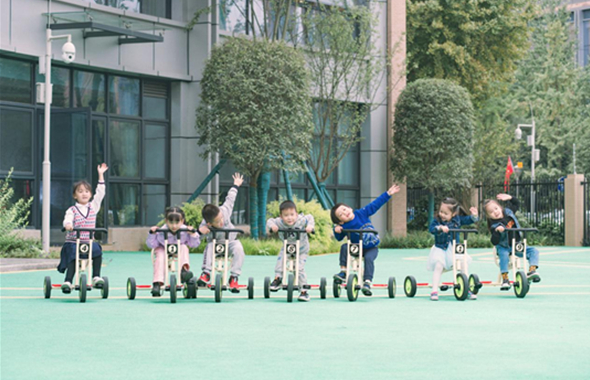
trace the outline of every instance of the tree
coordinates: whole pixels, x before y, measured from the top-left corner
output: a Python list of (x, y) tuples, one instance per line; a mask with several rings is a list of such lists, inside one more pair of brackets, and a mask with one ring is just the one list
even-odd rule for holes
[(218, 152), (230, 159), (235, 167), (250, 178), (250, 215), (251, 233), (254, 238), (258, 237), (257, 183), (262, 171), (281, 169), (291, 161), (298, 162), (308, 159), (312, 134), (311, 107), (309, 101), (309, 78), (307, 74), (303, 55), (282, 42), (254, 41), (243, 38), (230, 38), (223, 44), (215, 47), (205, 67), (202, 80), (201, 102), (197, 110), (197, 129), (200, 135), (198, 143), (205, 148), (201, 155), (206, 158), (209, 154)]
[(434, 79), (420, 79), (408, 85), (401, 94), (396, 105), (392, 157), (390, 165), (395, 180), (424, 187), (429, 190), (429, 223), (432, 219), (434, 208), (434, 190), (450, 192), (460, 188), (471, 187), (473, 158), (474, 111), (468, 92), (464, 88), (446, 80)]
[(529, 28), (527, 24), (534, 14), (534, 0), (407, 0), (407, 37), (408, 81), (412, 82), (420, 78), (439, 78), (453, 80), (468, 89), (476, 104), (491, 96), (496, 88), (490, 84), (495, 81), (509, 81), (516, 67), (515, 62), (525, 54), (529, 44)]

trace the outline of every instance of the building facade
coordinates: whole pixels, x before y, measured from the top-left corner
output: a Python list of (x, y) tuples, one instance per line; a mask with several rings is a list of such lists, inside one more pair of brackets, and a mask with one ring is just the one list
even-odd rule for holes
[[(223, 1), (187, 0), (1, 0), (0, 18), (0, 179), (13, 169), (13, 184), (18, 198), (34, 198), (29, 221), (29, 234), (38, 236), (41, 224), (44, 103), (38, 97), (37, 82), (44, 82), (44, 76), (39, 74), (40, 58), (44, 56), (46, 27), (50, 25), (53, 35), (71, 34), (76, 50), (75, 60), (69, 65), (60, 60), (63, 40), (52, 42), (53, 57), (52, 64), (53, 101), (51, 107), (51, 244), (59, 244), (64, 240), (60, 230), (65, 210), (73, 203), (72, 184), (82, 178), (96, 184), (96, 165), (105, 161), (110, 168), (106, 175), (107, 191), (96, 225), (109, 227), (111, 250), (137, 249), (145, 239), (145, 226), (156, 224), (167, 205), (176, 205), (186, 201), (218, 162), (219, 156), (204, 161), (199, 155), (195, 125), (195, 110), (199, 102), (199, 82), (203, 68), (213, 46), (227, 36), (248, 33), (248, 18), (238, 15), (234, 2)], [(358, 207), (367, 203), (386, 189), (389, 182), (387, 166), (392, 108), (400, 88), (382, 105), (372, 112), (362, 131), (364, 140), (348, 154), (326, 185), (334, 200)], [(390, 36), (399, 40), (405, 30), (405, 2), (374, 2), (380, 21), (379, 30), (383, 38), (376, 42), (385, 54)], [(200, 196), (207, 202), (218, 202), (230, 185), (232, 166), (227, 164)], [(234, 224), (247, 224), (247, 185), (236, 204)], [(313, 198), (311, 186), (302, 175), (293, 178), (293, 192), (301, 198)], [(379, 230), (392, 229), (393, 211), (391, 207), (375, 215), (375, 224)], [(275, 200), (285, 193), (280, 174), (274, 172), (269, 199)], [(260, 0), (241, 0), (243, 6), (255, 9)], [(202, 12), (199, 19), (192, 23), (195, 13), (211, 5), (210, 12)], [(400, 215), (405, 225), (405, 206)]]

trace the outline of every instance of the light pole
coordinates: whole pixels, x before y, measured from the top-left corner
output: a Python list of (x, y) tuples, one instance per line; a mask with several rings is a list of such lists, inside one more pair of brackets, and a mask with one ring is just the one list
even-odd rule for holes
[(531, 204), (530, 208), (531, 212), (531, 218), (535, 217), (534, 216), (534, 192), (533, 185), (535, 177), (535, 162), (540, 159), (540, 151), (537, 149), (535, 149), (535, 121), (533, 117), (532, 124), (518, 124), (515, 133), (515, 137), (519, 140), (522, 136), (522, 132), (521, 128), (532, 128), (532, 134), (527, 136), (527, 145), (532, 146), (531, 157), (531, 201), (530, 199)]
[(44, 103), (44, 153), (42, 181), (43, 181), (42, 198), (42, 247), (45, 253), (49, 253), (50, 235), (51, 174), (50, 149), (50, 121), (52, 97), (51, 71), (52, 41), (58, 39), (63, 39), (67, 38), (67, 42), (62, 46), (62, 59), (67, 63), (71, 63), (75, 58), (75, 48), (71, 41), (71, 35), (52, 36), (51, 29), (46, 28), (46, 41), (45, 64), (39, 64), (40, 74), (45, 74), (45, 84), (37, 83), (38, 96), (42, 96), (39, 100)]

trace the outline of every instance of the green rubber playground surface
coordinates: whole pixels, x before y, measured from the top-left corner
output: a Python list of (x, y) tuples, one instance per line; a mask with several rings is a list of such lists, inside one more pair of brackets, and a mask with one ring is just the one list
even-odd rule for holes
[[(502, 292), (497, 288), (482, 288), (476, 301), (456, 301), (451, 291), (441, 293), (440, 302), (430, 302), (428, 288), (419, 289), (415, 298), (407, 298), (402, 290), (403, 278), (410, 273), (420, 282), (431, 282), (431, 273), (425, 270), (428, 250), (381, 250), (376, 263), (375, 283), (386, 283), (388, 276), (395, 276), (398, 284), (396, 299), (387, 298), (386, 290), (375, 290), (372, 298), (360, 296), (356, 302), (332, 298), (331, 277), (338, 269), (338, 255), (313, 256), (306, 266), (309, 282), (318, 284), (321, 276), (328, 277), (328, 298), (322, 301), (315, 290), (309, 303), (286, 303), (286, 291), (273, 293), (270, 300), (264, 299), (262, 287), (264, 276), (272, 276), (276, 257), (246, 257), (240, 284), (245, 284), (251, 275), (256, 281), (255, 299), (248, 300), (244, 289), (238, 297), (225, 292), (222, 303), (215, 303), (212, 291), (199, 291), (197, 300), (180, 299), (171, 305), (167, 292), (163, 298), (152, 298), (148, 292), (139, 292), (135, 301), (127, 300), (125, 287), (128, 276), (134, 276), (139, 284), (150, 284), (152, 271), (149, 253), (105, 253), (103, 275), (110, 277), (110, 298), (104, 301), (97, 290), (89, 291), (86, 303), (79, 303), (77, 291), (68, 296), (54, 289), (51, 299), (44, 299), (42, 292), (43, 277), (50, 275), (53, 283), (60, 283), (64, 277), (55, 270), (0, 274), (0, 376), (2, 380), (27, 379), (329, 379), (590, 379), (590, 248), (541, 247), (541, 283), (533, 284), (525, 299), (516, 299), (513, 290)], [(472, 249), (471, 272), (478, 274), (481, 280), (495, 280), (498, 272), (489, 249)], [(200, 273), (201, 255), (190, 255), (194, 274)], [(445, 274), (442, 281), (451, 281), (451, 274)]]

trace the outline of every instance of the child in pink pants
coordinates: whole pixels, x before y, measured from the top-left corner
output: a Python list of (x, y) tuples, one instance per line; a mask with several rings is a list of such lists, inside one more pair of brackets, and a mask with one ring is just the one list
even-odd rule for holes
[[(154, 263), (154, 269), (152, 294), (155, 298), (160, 296), (160, 287), (164, 284), (165, 262), (165, 257), (166, 253), (164, 249), (166, 237), (164, 233), (152, 233), (161, 227), (155, 226), (151, 228), (151, 232), (148, 236), (146, 243), (148, 247), (154, 249), (155, 258)], [(193, 278), (193, 274), (190, 270), (188, 246), (193, 247), (199, 246), (200, 242), (200, 238), (196, 229), (193, 233), (183, 232), (180, 233), (180, 248), (178, 254), (178, 259), (182, 269), (180, 277), (182, 282), (186, 283)], [(181, 228), (188, 229), (193, 228), (184, 224), (185, 216), (183, 210), (177, 207), (168, 207), (165, 212), (166, 224), (160, 228), (168, 229), (173, 233)], [(173, 245), (177, 244), (177, 240), (176, 235), (168, 234), (168, 245)]]

